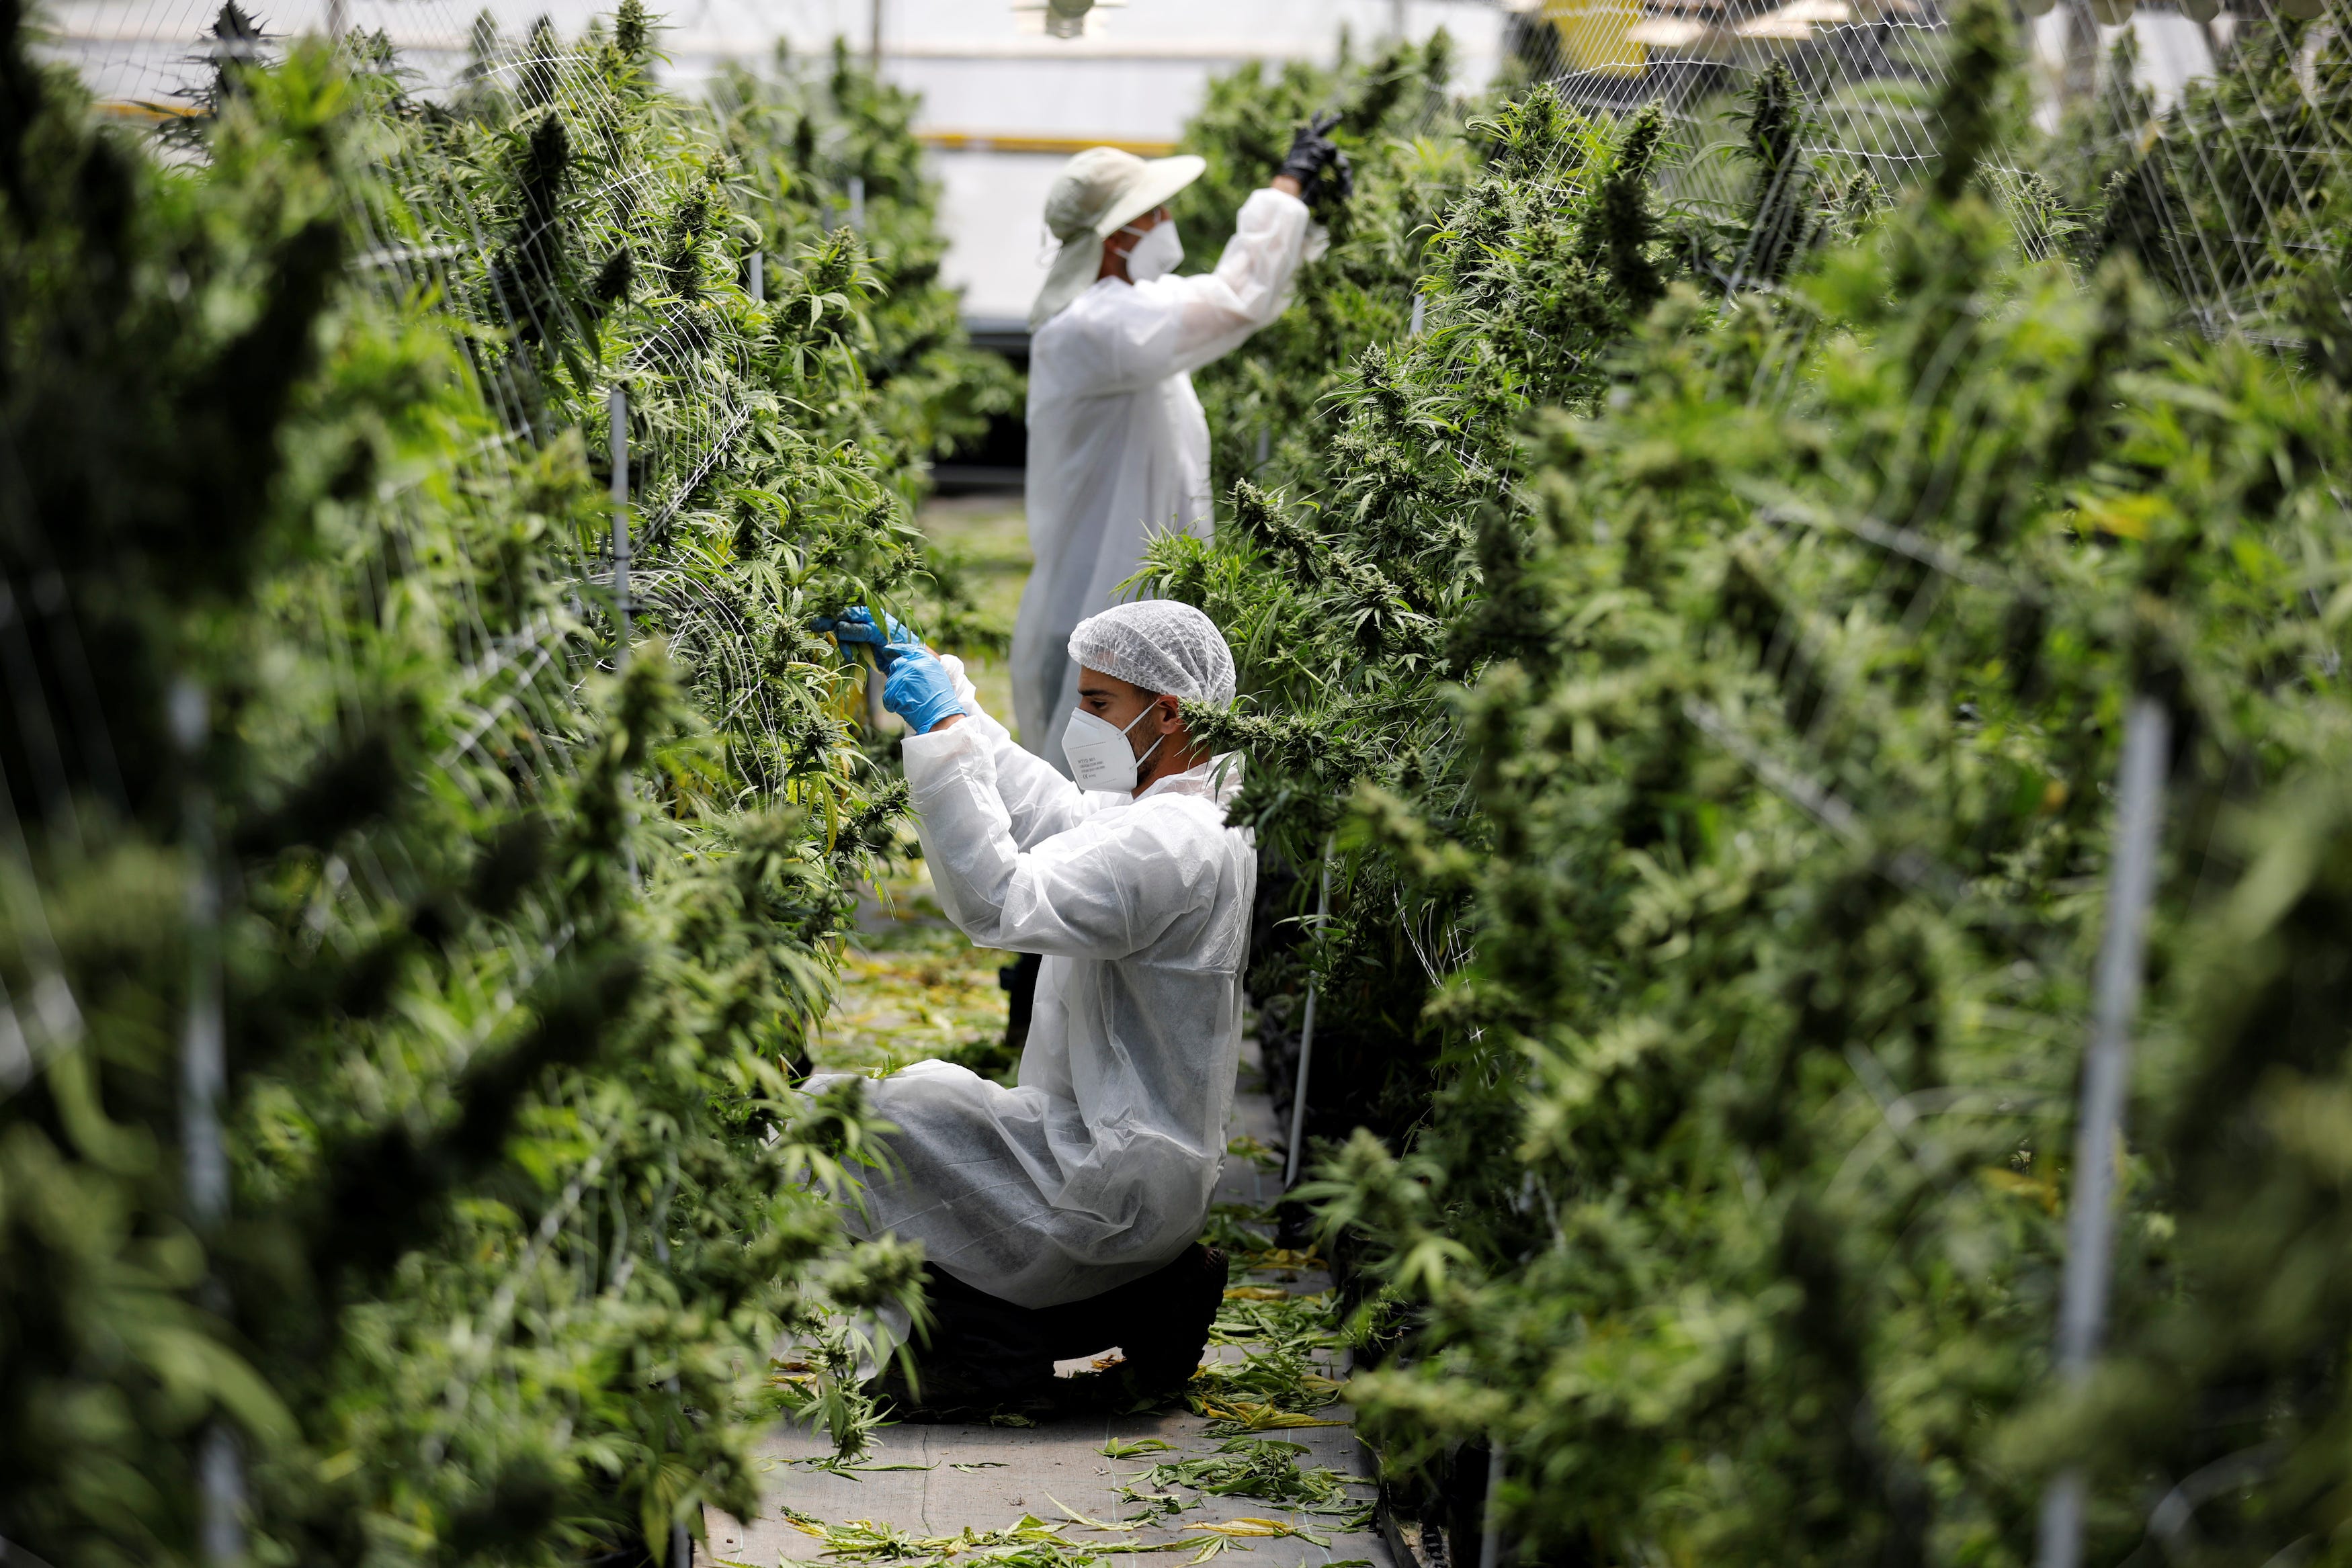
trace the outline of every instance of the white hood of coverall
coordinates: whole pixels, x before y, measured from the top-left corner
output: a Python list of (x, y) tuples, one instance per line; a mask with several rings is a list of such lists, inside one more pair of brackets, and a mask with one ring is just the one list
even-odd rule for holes
[(1309, 215), (1304, 202), (1268, 187), (1250, 195), (1214, 272), (1135, 284), (1099, 279), (1038, 329), (1033, 340), (1029, 381), (1026, 508), (1034, 568), (1021, 602), (1011, 651), (1014, 714), (1023, 746), (1061, 768), (1060, 731), (1076, 701), (1076, 668), (1065, 648), (1078, 621), (1112, 604), (1118, 585), (1138, 570), (1148, 536), (1169, 531), (1207, 538), (1212, 532), (1208, 429), (1188, 372), (1230, 351), (1282, 312), (1307, 240)]
[(1019, 746), (981, 707), (957, 660), (946, 658), (970, 716), (964, 723), (904, 741), (904, 765), (926, 858), (944, 911), (979, 946), (1045, 955), (1016, 1088), (1008, 1089), (950, 1063), (921, 1062), (866, 1085), (870, 1106), (899, 1130), (887, 1139), (898, 1174), (869, 1176), (853, 1230), (921, 1240), (928, 1260), (970, 1285), (1022, 1306), (1041, 1307), (1089, 1298), (1160, 1268), (1200, 1237), (1223, 1157), (1242, 1031), (1242, 985), (1256, 867), (1250, 834), (1224, 825), (1225, 807), (1240, 779), (1235, 758), (1156, 780), (1138, 797), (1084, 792)]

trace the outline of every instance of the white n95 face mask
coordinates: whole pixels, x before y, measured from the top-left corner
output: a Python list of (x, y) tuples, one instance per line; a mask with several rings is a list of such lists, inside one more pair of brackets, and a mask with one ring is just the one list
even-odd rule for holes
[(1150, 758), (1167, 737), (1163, 736), (1139, 758), (1133, 753), (1127, 736), (1139, 722), (1156, 710), (1156, 704), (1147, 707), (1123, 728), (1083, 708), (1073, 710), (1060, 743), (1076, 785), (1086, 790), (1132, 791), (1136, 785), (1139, 765)]
[[(1172, 273), (1183, 259), (1184, 250), (1174, 222), (1171, 218), (1143, 232), (1128, 254), (1127, 271), (1131, 281), (1140, 283), (1157, 279)], [(1134, 232), (1130, 226), (1123, 232)]]

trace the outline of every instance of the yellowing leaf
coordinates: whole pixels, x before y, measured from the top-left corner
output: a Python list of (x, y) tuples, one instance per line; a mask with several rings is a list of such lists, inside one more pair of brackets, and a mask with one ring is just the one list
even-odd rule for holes
[(2086, 528), (2123, 538), (2139, 539), (2147, 537), (2152, 524), (2172, 514), (2170, 504), (2162, 497), (2150, 494), (2137, 494), (2116, 497), (2077, 497), (2079, 517)]
[(1979, 1171), (1979, 1179), (1989, 1187), (1996, 1191), (2037, 1202), (2048, 1212), (2055, 1214), (2059, 1207), (2059, 1197), (2055, 1185), (2002, 1166), (1987, 1166)]
[(1229, 1402), (1197, 1396), (1192, 1403), (1198, 1413), (1214, 1419), (1236, 1423), (1250, 1432), (1306, 1427), (1344, 1426), (1348, 1423), (1319, 1418), (1297, 1413), (1280, 1410), (1269, 1404), (1235, 1401)]

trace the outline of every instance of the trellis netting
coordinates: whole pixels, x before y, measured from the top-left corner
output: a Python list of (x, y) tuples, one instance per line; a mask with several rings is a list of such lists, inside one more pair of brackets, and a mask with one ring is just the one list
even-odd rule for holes
[[(2031, 255), (2084, 260), (2126, 242), (2211, 331), (2294, 337), (2275, 285), (2318, 246), (2329, 187), (2341, 177), (2341, 85), (2328, 75), (2335, 20), (2315, 6), (2136, 7), (2038, 5), (2013, 17), (2019, 68), (1990, 106), (2000, 132), (1980, 174)], [(1936, 115), (1948, 7), (1910, 0), (1545, 0), (1512, 9), (1502, 82), (1548, 80), (1577, 110), (1617, 117), (1654, 102), (1665, 116), (1659, 192), (1692, 226), (1728, 220), (1748, 198), (1750, 170), (1733, 116), (1744, 91), (1768, 72), (1785, 70), (1805, 102), (1802, 155), (1888, 193), (1907, 188), (1936, 164), (1944, 131)], [(1358, 157), (1412, 149), (1415, 196), (1441, 205), (1463, 117), (1475, 109), (1443, 35), (1402, 48), (1396, 39), (1358, 40), (1339, 70), (1249, 65), (1217, 85), (1191, 138), (1237, 155), (1186, 212), (1193, 225), (1222, 234), (1235, 201), (1298, 114), (1328, 105), (1351, 110)], [(1382, 254), (1327, 276), (1380, 267), (1398, 333), (1412, 329), (1415, 210), (1381, 227)], [(1236, 463), (1281, 434), (1267, 421), (1227, 445)], [(1736, 287), (1750, 257), (1710, 256)], [(1235, 361), (1268, 382), (1277, 380), (1262, 353)]]
[[(1293, 120), (1341, 107), (1357, 183), (1287, 319), (1199, 380), (1217, 436), (1224, 523), (1215, 542), (1166, 541), (1148, 578), (1214, 614), (1242, 656), (1244, 698), (1218, 732), (1252, 763), (1237, 811), (1299, 875), (1253, 974), (1276, 1080), (1307, 1077), (1320, 1178), (1299, 1194), (1349, 1274), (1369, 1371), (1350, 1389), (1396, 1498), (1486, 1561), (2315, 1562), (2340, 1554), (2344, 1215), (2331, 1158), (2347, 1075), (2335, 906), (2347, 704), (2342, 16), (2242, 12), (2205, 24), (2213, 74), (2151, 90), (2142, 30), (2066, 14), (2045, 96), (2032, 65), (2044, 27), (1997, 11), (1689, 13), (1653, 5), (1611, 25), (1706, 60), (1599, 59), (1570, 27), (1534, 33), (1522, 76), (1474, 97), (1451, 89), (1443, 44), (1369, 48), (1334, 72), (1244, 70), (1215, 89), (1192, 135), (1213, 171), (1184, 225), (1212, 232)], [(1311, 1074), (1292, 1021), (1317, 998)]]
[[(635, 4), (570, 25), (454, 17), (449, 54), (409, 53), (349, 14), (331, 44), (263, 13), (147, 8), (66, 16), (37, 49), (20, 11), (0, 16), (1, 653), (7, 673), (0, 919), (0, 1542), (53, 1563), (679, 1561), (706, 1500), (753, 1507), (748, 1434), (783, 1407), (811, 1410), (854, 1448), (863, 1418), (839, 1314), (914, 1297), (913, 1254), (844, 1241), (822, 1190), (872, 1145), (856, 1102), (793, 1092), (856, 880), (899, 843), (900, 797), (863, 721), (862, 675), (805, 625), (817, 612), (929, 592), (910, 515), (925, 457), (1008, 402), (1008, 378), (961, 346), (904, 99), (846, 56), (747, 64), (708, 102), (658, 87), (654, 21)], [(769, 1362), (794, 1338), (818, 1347), (808, 1365)]]

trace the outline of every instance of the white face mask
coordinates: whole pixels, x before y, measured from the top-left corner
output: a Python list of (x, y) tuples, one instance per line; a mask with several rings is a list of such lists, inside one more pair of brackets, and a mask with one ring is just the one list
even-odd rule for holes
[(1074, 710), (1060, 742), (1075, 781), (1084, 790), (1132, 791), (1136, 786), (1139, 768), (1167, 737), (1163, 734), (1140, 758), (1134, 754), (1127, 736), (1146, 716), (1157, 710), (1157, 703), (1148, 706), (1123, 728), (1083, 708)]
[[(1184, 251), (1173, 220), (1170, 219), (1142, 232), (1126, 257), (1129, 279), (1138, 283), (1154, 280), (1171, 274), (1183, 259)], [(1118, 232), (1136, 233), (1130, 225)]]

